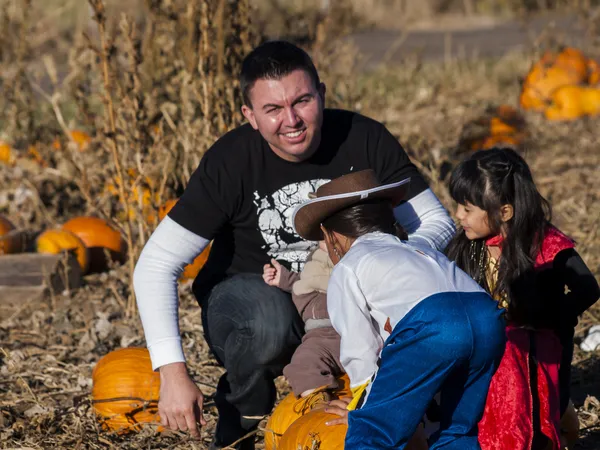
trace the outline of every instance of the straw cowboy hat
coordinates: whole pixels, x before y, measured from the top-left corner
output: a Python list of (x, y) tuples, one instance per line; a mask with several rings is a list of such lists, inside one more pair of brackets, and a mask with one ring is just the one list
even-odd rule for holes
[(404, 198), (409, 188), (410, 178), (397, 182), (385, 185), (381, 185), (372, 169), (367, 169), (339, 177), (319, 187), (311, 199), (297, 206), (293, 213), (292, 220), (296, 233), (306, 240), (315, 241), (322, 240), (323, 236), (320, 226), (323, 221), (333, 214), (348, 207), (358, 204), (365, 200), (389, 199), (393, 207), (397, 206)]

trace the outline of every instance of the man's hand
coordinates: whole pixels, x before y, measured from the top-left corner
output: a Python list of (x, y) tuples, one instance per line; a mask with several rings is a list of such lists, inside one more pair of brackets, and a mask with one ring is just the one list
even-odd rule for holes
[(275, 259), (271, 259), (271, 265), (267, 264), (263, 266), (263, 278), (266, 284), (272, 286), (279, 287), (280, 283), (281, 275), (281, 266)]
[(193, 437), (201, 437), (197, 423), (199, 422), (201, 426), (207, 425), (202, 415), (203, 401), (203, 395), (189, 376), (186, 368), (185, 363), (172, 363), (159, 368), (161, 381), (158, 409), (161, 421), (164, 426), (174, 430), (189, 431)]
[(330, 401), (323, 411), (340, 416), (340, 418), (334, 419), (326, 422), (326, 425), (330, 426), (333, 425), (343, 424), (348, 425), (348, 412), (347, 407), (351, 399), (347, 398), (343, 398), (331, 401)]

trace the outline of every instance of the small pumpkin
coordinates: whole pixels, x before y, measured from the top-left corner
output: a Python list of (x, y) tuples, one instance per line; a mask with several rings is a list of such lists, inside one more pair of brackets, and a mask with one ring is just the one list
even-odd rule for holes
[(140, 430), (144, 424), (153, 423), (159, 423), (158, 404), (160, 389), (160, 376), (158, 372), (153, 371), (148, 350), (144, 348), (125, 348), (110, 352), (99, 360), (92, 373), (93, 386), (92, 391), (92, 400), (95, 411), (104, 429), (115, 431), (119, 434)]
[[(300, 409), (296, 408), (298, 400), (293, 393), (290, 393), (278, 404), (269, 418), (265, 427), (264, 438), (265, 450), (276, 450), (280, 448), (280, 442), (287, 429), (298, 419), (310, 411), (309, 407)], [(352, 398), (352, 393), (349, 387), (349, 377), (345, 374), (338, 378), (339, 386), (337, 390), (333, 393), (336, 398)]]
[(600, 114), (600, 87), (576, 86), (564, 86), (554, 92), (551, 99), (552, 103), (545, 111), (545, 115), (548, 120), (559, 121), (565, 121), (577, 119), (587, 115), (594, 116)]
[(16, 228), (6, 217), (0, 215), (0, 255), (17, 253), (21, 251), (21, 242), (19, 237), (14, 235)]
[(42, 156), (35, 145), (31, 145), (28, 149), (27, 154), (28, 158), (33, 161), (37, 163), (39, 166), (44, 167), (48, 167), (48, 164)]
[(7, 164), (12, 164), (13, 160), (12, 150), (10, 145), (4, 142), (0, 141), (0, 162)]
[(500, 105), (496, 107), (489, 107), (482, 116), (466, 124), (463, 128), (459, 141), (459, 148), (471, 151), (485, 150), (497, 146), (507, 146), (515, 148), (520, 148), (525, 142), (527, 138), (527, 129), (525, 119), (516, 109), (509, 105)]
[(191, 280), (195, 279), (205, 264), (208, 259), (212, 245), (211, 241), (206, 248), (195, 258), (193, 262), (185, 267), (180, 279), (183, 280)]
[(66, 250), (74, 250), (83, 275), (87, 272), (89, 265), (89, 257), (87, 248), (81, 239), (70, 231), (63, 230), (57, 229), (59, 230), (46, 230), (37, 237), (36, 242), (36, 251), (39, 253), (57, 254)]
[(534, 64), (525, 79), (520, 97), (520, 104), (524, 109), (528, 109), (541, 111), (545, 109), (552, 93), (560, 87), (567, 85), (586, 83), (588, 79), (588, 60), (582, 52), (577, 49), (568, 47), (557, 53), (550, 51), (546, 51), (540, 60)]
[[(205, 264), (208, 259), (212, 245), (211, 241), (208, 246), (195, 258), (193, 262), (185, 267), (180, 279), (181, 280), (194, 280)], [(159, 221), (162, 221), (172, 208), (177, 203), (178, 199), (171, 199), (159, 208), (158, 215)]]
[(165, 205), (160, 206), (158, 212), (158, 218), (161, 222), (164, 218), (177, 202), (179, 200), (177, 199), (169, 199), (163, 204)]
[[(81, 130), (74, 129), (74, 130), (69, 131), (70, 138), (74, 141), (77, 146), (78, 150), (82, 152), (87, 149), (92, 139), (90, 135), (85, 132)], [(61, 150), (62, 146), (59, 138), (56, 138), (53, 143), (53, 148), (56, 150)]]
[(88, 216), (82, 216), (71, 219), (64, 224), (61, 229), (72, 232), (82, 240), (89, 252), (89, 271), (93, 273), (100, 272), (106, 270), (108, 266), (108, 261), (106, 258), (105, 251), (109, 252), (111, 261), (123, 262), (126, 254), (126, 244), (119, 231), (114, 228), (106, 221), (100, 218)]

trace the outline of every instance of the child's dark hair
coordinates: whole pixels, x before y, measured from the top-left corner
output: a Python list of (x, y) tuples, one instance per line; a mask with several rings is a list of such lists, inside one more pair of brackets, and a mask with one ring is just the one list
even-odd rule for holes
[(293, 44), (285, 41), (269, 41), (257, 47), (248, 54), (243, 61), (240, 76), (240, 85), (242, 92), (244, 103), (248, 106), (252, 107), (250, 96), (250, 91), (257, 80), (262, 79), (279, 79), (296, 70), (303, 70), (309, 74), (316, 88), (320, 86), (320, 81), (318, 73), (311, 58), (305, 51)]
[(322, 223), (327, 230), (334, 231), (348, 237), (357, 238), (365, 234), (372, 232), (381, 232), (391, 234), (396, 236), (403, 240), (407, 240), (407, 235), (404, 229), (397, 223), (395, 219), (391, 202), (387, 200), (368, 200), (339, 211), (325, 219)]
[[(511, 148), (493, 148), (488, 150), (478, 151), (455, 167), (450, 180), (450, 194), (457, 203), (464, 205), (469, 203), (483, 209), (487, 214), (489, 227), (494, 235), (505, 233), (499, 262), (497, 282), (493, 290), (489, 287), (485, 274), (488, 261), (485, 239), (469, 240), (463, 230), (459, 230), (446, 249), (446, 255), (476, 280), (495, 298), (506, 296), (508, 303), (508, 317), (512, 320), (528, 322), (532, 305), (527, 305), (525, 296), (517, 295), (515, 291), (517, 285), (522, 285), (522, 279), (532, 273), (545, 231), (551, 219), (551, 206), (537, 190), (530, 170), (524, 159)], [(513, 217), (504, 224), (501, 215), (501, 207), (506, 204), (513, 205)]]

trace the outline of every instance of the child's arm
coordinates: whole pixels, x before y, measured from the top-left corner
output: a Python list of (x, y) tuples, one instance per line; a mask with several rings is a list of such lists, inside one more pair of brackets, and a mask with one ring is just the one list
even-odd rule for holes
[(373, 324), (366, 300), (360, 288), (356, 274), (342, 263), (338, 263), (333, 272), (328, 286), (327, 299), (327, 306), (332, 324), (335, 329), (341, 337), (340, 352), (340, 361), (350, 380), (350, 388), (355, 388), (368, 382), (377, 369), (377, 362), (379, 353), (383, 345), (383, 340)]
[(278, 287), (287, 292), (291, 292), (292, 286), (299, 278), (299, 274), (295, 272), (290, 271), (279, 263), (274, 259), (271, 260), (271, 265), (268, 264), (263, 267), (263, 279), (268, 285)]
[(578, 253), (573, 248), (560, 251), (555, 257), (553, 263), (553, 269), (563, 285), (565, 299), (564, 306), (560, 309), (567, 308), (568, 318), (574, 321), (573, 326), (577, 324), (577, 317), (581, 315), (597, 301), (600, 297), (600, 288), (594, 276)]

